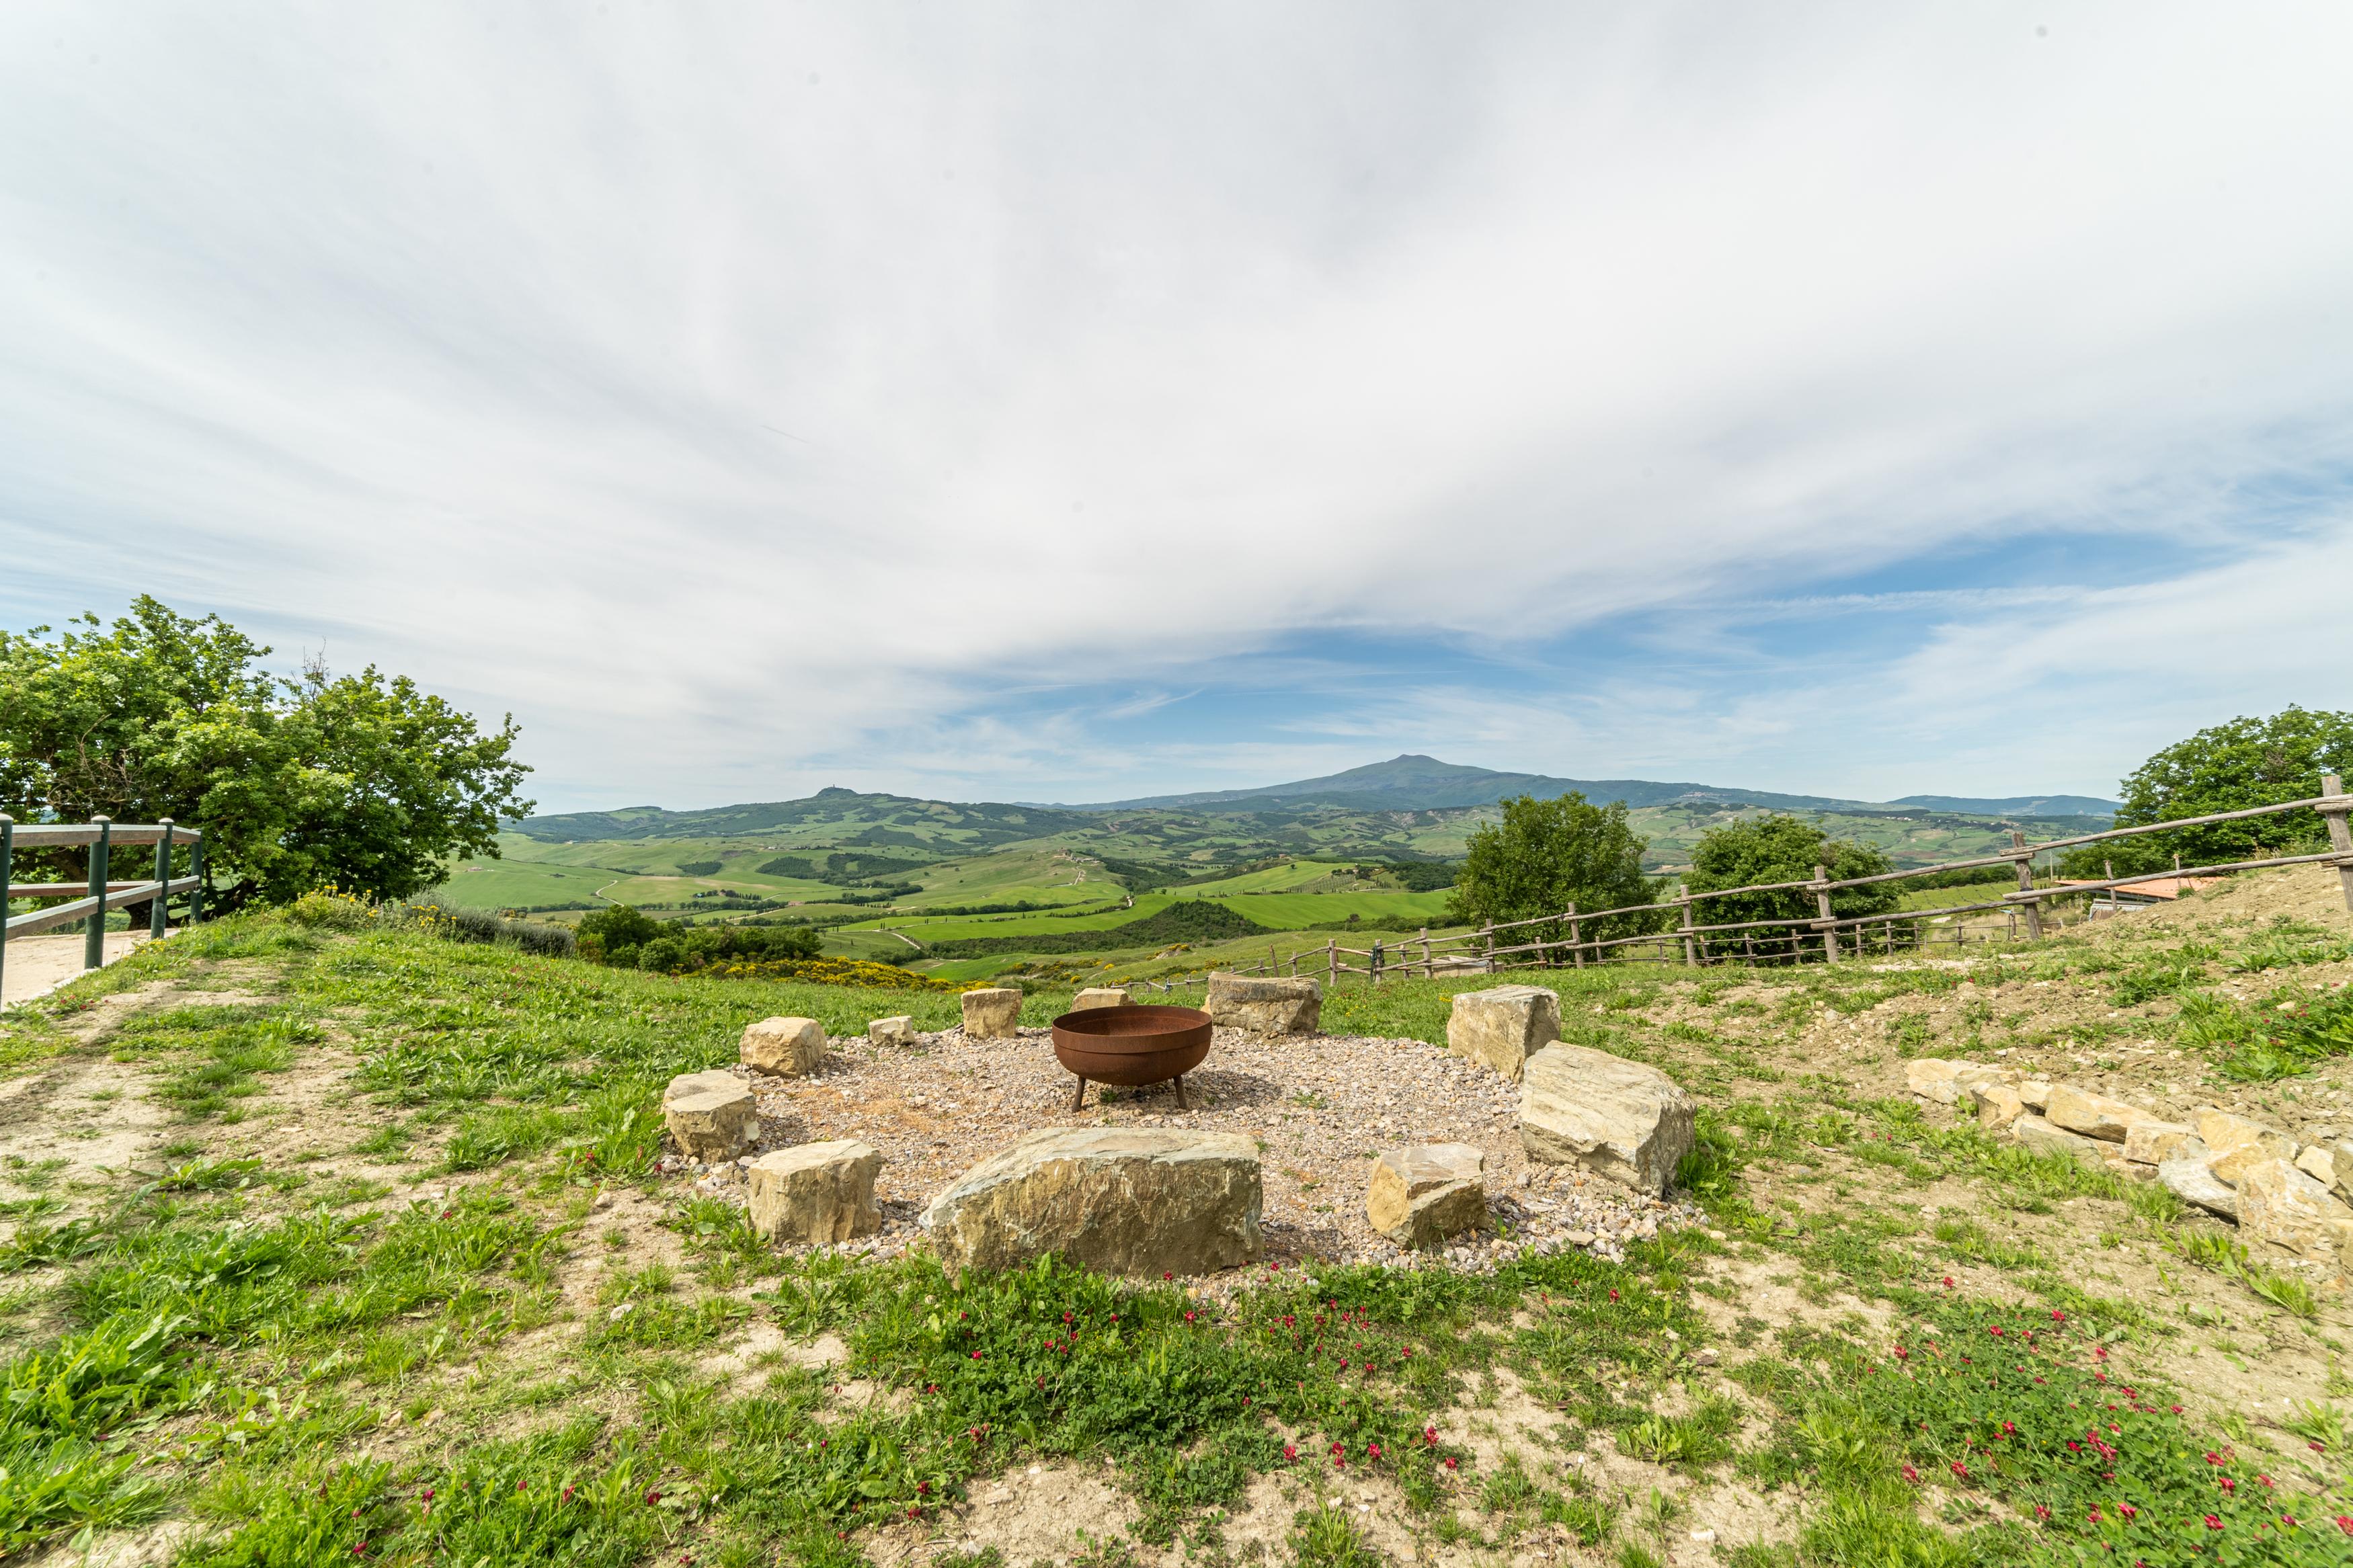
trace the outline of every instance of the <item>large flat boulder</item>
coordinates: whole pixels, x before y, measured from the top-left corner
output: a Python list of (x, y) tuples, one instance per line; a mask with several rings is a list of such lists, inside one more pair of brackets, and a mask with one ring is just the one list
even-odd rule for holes
[(1557, 994), (1548, 988), (1525, 984), (1514, 984), (1457, 994), (1452, 999), (1447, 1031), (1449, 1051), (1487, 1067), (1515, 1081), (1522, 1078), (1525, 1058), (1559, 1038), (1560, 1016)]
[(2104, 1157), (2102, 1144), (2097, 1141), (2055, 1126), (2043, 1116), (2028, 1114), (2016, 1119), (2011, 1129), (2022, 1145), (2037, 1155), (2062, 1155), (2089, 1166), (2101, 1166)]
[(823, 1065), (827, 1039), (821, 1025), (807, 1017), (776, 1016), (755, 1022), (745, 1027), (739, 1045), (739, 1056), (743, 1064), (762, 1072), (780, 1076), (802, 1076), (818, 1070)]
[(2112, 1098), (2063, 1084), (2053, 1087), (2042, 1114), (2055, 1127), (2106, 1142), (2123, 1143), (2134, 1122), (2156, 1118), (2147, 1110)]
[(1525, 1064), (1519, 1117), (1521, 1139), (1531, 1159), (1555, 1163), (1573, 1163), (1632, 1188), (1655, 1194), (1663, 1192), (1682, 1158), (1694, 1146), (1695, 1112), (1690, 1098), (1673, 1080), (1655, 1068), (1586, 1047), (1556, 1042), (1533, 1054)]
[(1383, 1152), (1372, 1167), (1366, 1191), (1366, 1218), (1374, 1229), (1399, 1246), (1428, 1249), (1440, 1247), (1453, 1236), (1482, 1226), (1487, 1218), (1483, 1177), (1485, 1156), (1480, 1149), (1464, 1143), (1416, 1145)]
[(879, 1230), (881, 1218), (873, 1190), (883, 1160), (878, 1151), (860, 1141), (840, 1140), (799, 1145), (762, 1155), (748, 1167), (749, 1217), (754, 1229), (772, 1242), (809, 1245), (841, 1242)]
[(2233, 1187), (2216, 1177), (2208, 1166), (2202, 1143), (2160, 1163), (2157, 1168), (2158, 1183), (2184, 1202), (2222, 1218), (2235, 1222), (2239, 1216), (2239, 1195)]
[(1320, 1026), (1321, 984), (1308, 977), (1247, 977), (1214, 971), (1208, 979), (1205, 1007), (1214, 1025), (1263, 1036), (1273, 1036), (1315, 1032)]
[(1968, 1100), (1973, 1087), (1985, 1083), (2017, 1084), (2020, 1075), (2012, 1069), (1961, 1059), (1921, 1058), (1905, 1062), (1907, 1089), (1916, 1096), (1947, 1105)]
[(758, 1125), (754, 1098), (745, 1082), (725, 1069), (710, 1069), (673, 1078), (665, 1089), (661, 1103), (668, 1131), (681, 1152), (695, 1159), (707, 1162), (733, 1159), (756, 1141)]
[(2273, 1157), (2255, 1162), (2240, 1172), (2237, 1187), (2239, 1226), (2245, 1234), (2282, 1247), (2307, 1260), (2338, 1266), (2353, 1247), (2353, 1210), (2335, 1198), (2317, 1180), (2283, 1159)]
[(1261, 1182), (1257, 1143), (1247, 1135), (1156, 1129), (1076, 1128), (1037, 1131), (970, 1170), (933, 1201), (919, 1222), (949, 1268), (1005, 1270), (1050, 1252), (1105, 1272), (1134, 1275), (1202, 1274), (1252, 1261), (1261, 1250)]
[(963, 1031), (967, 1038), (1016, 1038), (1023, 994), (1015, 987), (988, 987), (965, 991), (961, 996)]
[(1128, 993), (1122, 987), (1091, 987), (1078, 991), (1073, 997), (1071, 1011), (1079, 1011), (1128, 1005)]

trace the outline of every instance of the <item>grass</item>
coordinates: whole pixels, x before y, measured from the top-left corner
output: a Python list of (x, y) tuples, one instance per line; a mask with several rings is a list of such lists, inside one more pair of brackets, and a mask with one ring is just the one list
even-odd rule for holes
[[(1155, 1548), (1221, 1561), (1223, 1522), (1262, 1477), (1281, 1477), (1299, 1506), (1274, 1549), (1296, 1564), (1379, 1561), (1345, 1492), (1381, 1488), (1426, 1543), (1509, 1555), (1547, 1532), (1629, 1568), (1663, 1562), (1699, 1490), (1736, 1478), (1794, 1500), (1796, 1543), (1721, 1542), (1737, 1567), (2099, 1562), (2341, 1562), (2329, 1501), (2346, 1418), (2316, 1401), (2281, 1418), (2325, 1447), (2267, 1459), (2225, 1426), (2200, 1432), (2148, 1363), (2180, 1321), (2105, 1289), (2005, 1218), (2091, 1199), (2127, 1246), (2173, 1248), (2277, 1306), (2288, 1333), (2321, 1310), (2301, 1281), (2217, 1246), (2158, 1189), (2022, 1151), (1961, 1122), (1762, 1058), (1811, 1029), (1845, 1026), (1891, 999), (1950, 996), (1943, 972), (1683, 975), (1634, 966), (1349, 987), (1326, 999), (1326, 1027), (1440, 1041), (1454, 992), (1525, 977), (1560, 991), (1568, 1036), (1707, 1083), (1699, 1146), (1681, 1173), (1725, 1239), (1676, 1230), (1610, 1264), (1582, 1254), (1507, 1258), (1493, 1277), (1327, 1267), (1275, 1272), (1226, 1310), (1169, 1284), (1117, 1282), (1057, 1263), (952, 1279), (921, 1253), (887, 1263), (773, 1253), (731, 1206), (652, 1181), (656, 1089), (670, 1073), (729, 1059), (744, 1023), (777, 1012), (818, 1016), (837, 1035), (899, 1011), (937, 1028), (955, 1017), (954, 997), (784, 984), (664, 979), (393, 931), (325, 939), (247, 916), (199, 930), (90, 978), (19, 1030), (51, 1031), (100, 992), (229, 964), (264, 1001), (135, 1014), (106, 1042), (187, 1125), (147, 1167), (96, 1185), (58, 1166), (6, 1163), (10, 1338), (0, 1343), (0, 1550), (185, 1513), (186, 1565), (316, 1563), (860, 1563), (884, 1521), (934, 1523), (979, 1480), (1032, 1462), (1103, 1472), (1130, 1495), (1134, 1524), (1071, 1542), (1070, 1561), (1113, 1568)], [(361, 1179), (232, 1144), (216, 1123), (268, 1111), (281, 1082), (332, 1037), (372, 1129), (352, 1152), (406, 1170), (406, 1180)], [(729, 1383), (697, 1365), (751, 1325), (843, 1340), (849, 1366), (822, 1372), (775, 1361)], [(1753, 1320), (1720, 1340), (1701, 1292), (1738, 1304), (1732, 1257), (1783, 1274), (1812, 1307), (1778, 1334)], [(1482, 1466), (1470, 1442), (1503, 1381), (1514, 1380), (1556, 1431)], [(674, 1263), (597, 1215), (596, 1192), (621, 1184), (663, 1197)], [(1560, 1456), (1585, 1444), (1659, 1479), (1630, 1492), (1598, 1488)], [(2112, 988), (2137, 966), (2090, 967), (2085, 948), (2033, 954), (2065, 984)], [(1912, 1211), (1930, 1185), (1959, 1183), (1985, 1199), (1978, 1213)], [(1025, 1022), (1050, 1019), (1069, 994), (1043, 984), (1025, 1000)], [(1966, 1268), (2000, 1281), (1996, 1300), (1939, 1284)], [(2008, 1026), (1990, 1005), (1953, 1018), (1977, 1031)], [(845, 1373), (889, 1398), (843, 1397)]]

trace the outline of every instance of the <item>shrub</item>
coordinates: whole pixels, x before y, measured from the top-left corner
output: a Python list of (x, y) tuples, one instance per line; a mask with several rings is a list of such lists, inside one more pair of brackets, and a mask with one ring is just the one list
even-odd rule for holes
[(310, 928), (353, 931), (372, 924), (377, 916), (375, 907), (360, 898), (330, 887), (313, 889), (301, 896), (288, 909), (289, 917), (294, 923)]
[[(1561, 913), (1572, 905), (1583, 911), (1624, 908), (1653, 901), (1658, 889), (1641, 870), (1647, 841), (1632, 831), (1623, 802), (1597, 806), (1575, 791), (1547, 802), (1524, 795), (1502, 801), (1503, 820), (1474, 829), (1455, 882), (1451, 918), (1461, 923), (1511, 922)], [(1582, 923), (1579, 933), (1585, 940), (1604, 940), (1657, 929), (1664, 923), (1663, 912), (1644, 910)], [(1513, 941), (1556, 940), (1566, 932), (1558, 922), (1514, 933)]]

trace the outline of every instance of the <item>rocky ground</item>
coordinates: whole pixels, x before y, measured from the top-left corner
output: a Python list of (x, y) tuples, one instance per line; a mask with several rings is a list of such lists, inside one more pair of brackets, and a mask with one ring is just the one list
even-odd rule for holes
[(1484, 1152), (1492, 1227), (1449, 1248), (1451, 1262), (1484, 1268), (1509, 1247), (1579, 1248), (1619, 1258), (1628, 1240), (1654, 1238), (1662, 1228), (1704, 1222), (1695, 1205), (1643, 1198), (1572, 1168), (1529, 1161), (1516, 1131), (1517, 1085), (1421, 1040), (1314, 1035), (1268, 1038), (1220, 1028), (1207, 1063), (1186, 1079), (1189, 1110), (1179, 1110), (1169, 1085), (1127, 1089), (1090, 1085), (1085, 1110), (1071, 1110), (1073, 1079), (1054, 1058), (1049, 1029), (1023, 1029), (1017, 1039), (969, 1039), (957, 1029), (919, 1036), (912, 1047), (871, 1047), (864, 1038), (831, 1038), (824, 1068), (807, 1077), (773, 1077), (739, 1066), (732, 1069), (755, 1089), (762, 1142), (733, 1164), (675, 1166), (707, 1192), (742, 1198), (744, 1165), (766, 1149), (831, 1139), (860, 1139), (881, 1152), (885, 1163), (876, 1186), (885, 1226), (850, 1249), (892, 1256), (918, 1239), (917, 1218), (933, 1195), (980, 1161), (1039, 1129), (1083, 1126), (1148, 1127), (1245, 1133), (1261, 1144), (1267, 1259), (1410, 1264), (1416, 1256), (1377, 1235), (1366, 1221), (1365, 1193), (1369, 1163), (1383, 1150), (1410, 1143), (1462, 1142)]

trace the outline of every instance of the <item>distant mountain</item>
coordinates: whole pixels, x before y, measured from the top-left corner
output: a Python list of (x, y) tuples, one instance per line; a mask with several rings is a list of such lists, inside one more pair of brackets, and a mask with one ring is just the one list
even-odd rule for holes
[(862, 822), (875, 824), (846, 843), (924, 845), (931, 839), (902, 831), (900, 826), (911, 815), (927, 827), (965, 829), (973, 844), (1015, 841), (1096, 826), (1094, 820), (1064, 808), (991, 804), (953, 804), (830, 787), (798, 800), (740, 805), (679, 812), (653, 806), (629, 807), (615, 811), (541, 816), (505, 825), (512, 830), (544, 841), (660, 839), (751, 835), (817, 821), (848, 826)]
[(1800, 809), (1831, 808), (1863, 804), (1838, 798), (1791, 795), (1693, 784), (1632, 780), (1585, 781), (1445, 763), (1427, 755), (1403, 754), (1386, 762), (1365, 765), (1329, 776), (1250, 789), (1198, 792), (1060, 808), (1084, 812), (1188, 808), (1259, 810), (1332, 805), (1366, 810), (1422, 810), (1482, 806), (1521, 794), (1549, 797), (1577, 790), (1597, 802), (1623, 801), (1631, 808), (1683, 802)]
[(1994, 798), (1959, 797), (1924, 795), (1902, 797), (1889, 804), (1929, 809), (1986, 815), (2048, 817), (2075, 816), (2113, 818), (2118, 808), (2117, 803), (2098, 798), (2064, 795)]

